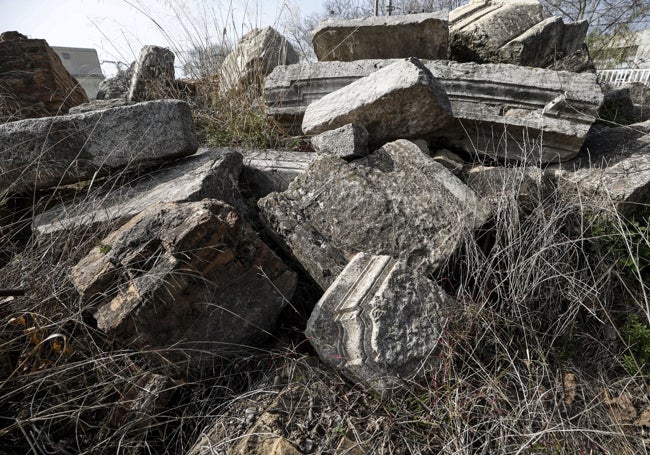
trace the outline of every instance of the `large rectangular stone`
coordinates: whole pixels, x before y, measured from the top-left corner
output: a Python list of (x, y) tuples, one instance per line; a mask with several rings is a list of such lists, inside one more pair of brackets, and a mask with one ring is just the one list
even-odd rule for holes
[(349, 61), (365, 59), (402, 58), (414, 57), (422, 59), (447, 59), (448, 25), (447, 14), (440, 12), (429, 13), (389, 16), (376, 16), (358, 19), (329, 19), (321, 23), (313, 32), (312, 42), (319, 61)]
[(0, 125), (0, 194), (26, 192), (90, 179), (117, 169), (142, 167), (168, 159), (194, 153), (197, 149), (197, 144), (191, 110), (187, 103), (175, 100), (160, 100), (77, 114), (24, 120)]
[[(456, 120), (454, 125), (436, 134), (441, 142), (493, 157), (538, 162), (563, 161), (574, 157), (578, 152), (602, 102), (602, 92), (594, 74), (581, 74), (502, 64), (457, 63), (444, 61), (422, 61), (446, 90)], [(266, 80), (265, 89), (268, 114), (273, 116), (289, 128), (299, 126), (307, 106), (312, 102), (390, 64), (396, 60), (365, 60), (352, 62), (332, 62), (304, 63), (276, 68)]]

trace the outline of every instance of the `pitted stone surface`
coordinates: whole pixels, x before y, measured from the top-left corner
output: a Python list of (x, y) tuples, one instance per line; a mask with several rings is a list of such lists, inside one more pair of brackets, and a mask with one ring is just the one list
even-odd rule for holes
[(321, 23), (312, 33), (312, 41), (318, 61), (349, 61), (367, 59), (405, 58), (412, 57), (424, 59), (447, 59), (448, 35), (448, 25), (447, 14), (437, 12), (416, 14), (388, 16), (376, 16), (359, 19), (329, 19)]
[(488, 209), (473, 192), (448, 170), (425, 154), (411, 141), (399, 140), (388, 144), (365, 157), (348, 163), (334, 156), (323, 156), (312, 163), (306, 172), (296, 178), (284, 193), (272, 193), (258, 202), (262, 220), (288, 252), (292, 254), (316, 282), (325, 290), (357, 252), (389, 255), (403, 260), (417, 271), (424, 274), (432, 273), (449, 258), (463, 237), (484, 223), (489, 215)]
[(370, 144), (382, 144), (389, 140), (425, 136), (449, 124), (452, 119), (451, 107), (445, 90), (433, 76), (428, 68), (415, 58), (398, 61), (325, 96), (307, 107), (303, 120), (302, 129), (305, 134), (318, 134), (352, 123), (359, 124), (367, 129)]
[(322, 360), (330, 364), (355, 381), (361, 381), (381, 392), (400, 384), (400, 379), (410, 379), (428, 372), (433, 366), (431, 360), (447, 323), (447, 316), (451, 314), (456, 304), (438, 285), (407, 267), (403, 261), (398, 261), (388, 256), (377, 256), (359, 253), (349, 263), (318, 302), (308, 322), (306, 336), (317, 351)]
[(363, 126), (354, 124), (348, 124), (339, 128), (322, 133), (316, 136), (312, 137), (311, 142), (316, 152), (331, 154), (344, 159), (353, 159), (368, 155), (368, 132)]
[(24, 120), (0, 125), (0, 194), (6, 191), (12, 193), (36, 190), (91, 179), (96, 176), (129, 166), (133, 169), (159, 163), (163, 160), (192, 154), (198, 149), (191, 110), (187, 103), (174, 100), (160, 100), (77, 114)]
[(138, 57), (135, 63), (127, 97), (128, 101), (137, 102), (168, 98), (175, 81), (175, 75), (174, 64), (175, 56), (173, 52), (168, 49), (157, 46), (147, 45), (142, 48)]

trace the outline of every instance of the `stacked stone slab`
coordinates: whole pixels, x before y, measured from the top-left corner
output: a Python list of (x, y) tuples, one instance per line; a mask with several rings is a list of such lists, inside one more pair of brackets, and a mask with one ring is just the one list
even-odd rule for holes
[(6, 192), (15, 193), (36, 190), (90, 179), (116, 169), (143, 167), (168, 159), (193, 154), (198, 148), (191, 111), (187, 103), (175, 100), (160, 100), (86, 113), (11, 122), (0, 126), (0, 194)]
[(361, 125), (368, 131), (370, 143), (382, 144), (389, 140), (404, 138), (416, 138), (425, 136), (448, 125), (452, 119), (451, 105), (444, 89), (427, 68), (416, 57), (398, 61), (325, 96), (309, 105), (305, 112), (302, 127), (304, 133), (310, 135), (317, 134), (353, 123)]
[(315, 52), (319, 61), (349, 61), (373, 58), (402, 58), (415, 57), (423, 59), (447, 59), (448, 27), (447, 15), (442, 13), (424, 13), (420, 14), (389, 16), (379, 16), (352, 20), (330, 19), (320, 23), (312, 33), (312, 41)]
[(279, 150), (241, 150), (244, 166), (241, 173), (241, 182), (247, 190), (258, 198), (264, 197), (272, 192), (281, 192), (287, 190), (292, 181), (306, 170), (316, 157), (316, 153)]
[(323, 153), (332, 154), (344, 159), (348, 160), (362, 157), (368, 154), (368, 131), (361, 125), (351, 123), (338, 128), (324, 132), (311, 138), (312, 145), (316, 152)]
[(281, 245), (296, 258), (307, 272), (322, 289), (327, 289), (352, 257), (358, 252), (387, 255), (403, 260), (418, 273), (431, 274), (449, 258), (464, 237), (487, 220), (489, 210), (472, 191), (448, 170), (421, 151), (418, 146), (408, 140), (399, 140), (388, 144), (367, 156), (349, 163), (335, 156), (327, 155), (315, 160), (303, 174), (297, 177), (284, 193), (272, 193), (258, 202), (262, 220)]
[[(541, 163), (571, 159), (578, 153), (586, 135), (595, 119), (603, 97), (595, 75), (587, 73), (580, 74), (502, 64), (481, 64), (438, 61), (423, 61), (425, 65), (444, 88), (450, 101), (454, 118), (453, 125), (435, 133), (443, 144), (463, 148), (472, 153), (478, 153), (492, 157)], [(308, 105), (330, 93), (395, 62), (395, 60), (363, 60), (352, 62), (330, 62), (304, 63), (276, 68), (266, 80), (265, 90), (268, 113), (290, 128), (300, 122)]]
[(87, 95), (76, 79), (68, 73), (58, 56), (43, 39), (30, 39), (17, 32), (4, 32), (0, 37), (0, 120), (7, 121), (65, 114), (71, 107), (88, 102)]
[(468, 4), (450, 12), (449, 17), (451, 59), (463, 62), (492, 63), (507, 63), (537, 67), (553, 67), (562, 59), (580, 51), (585, 39), (588, 26), (587, 21), (565, 24), (560, 17), (545, 18), (539, 0), (474, 0)]
[(263, 244), (234, 208), (220, 201), (206, 199), (198, 202), (157, 204), (140, 213), (104, 239), (70, 271), (70, 279), (83, 300), (93, 304), (93, 314), (99, 329), (126, 342), (150, 348), (167, 348), (159, 354), (174, 360), (186, 355), (199, 359), (202, 351), (224, 353), (251, 345), (259, 345), (273, 328), (276, 318), (293, 294), (297, 278), (267, 246)]
[(262, 29), (255, 29), (243, 36), (237, 45), (235, 50), (226, 57), (223, 63), (220, 74), (220, 90), (224, 92), (240, 89), (251, 86), (261, 86), (263, 78), (271, 72), (276, 66), (293, 64), (299, 62), (299, 57), (288, 40), (270, 26)]
[(89, 199), (85, 193), (83, 201), (65, 201), (53, 208), (35, 217), (33, 223), (33, 229), (38, 235), (50, 234), (64, 230), (74, 230), (78, 232), (89, 232), (100, 226), (118, 226), (149, 207), (161, 203), (198, 201), (205, 198), (217, 199), (239, 208), (243, 206), (238, 188), (238, 181), (242, 166), (242, 155), (231, 149), (202, 149), (199, 153), (171, 164), (163, 169), (149, 173), (145, 176), (126, 185), (115, 188), (111, 185), (108, 191), (97, 190)]

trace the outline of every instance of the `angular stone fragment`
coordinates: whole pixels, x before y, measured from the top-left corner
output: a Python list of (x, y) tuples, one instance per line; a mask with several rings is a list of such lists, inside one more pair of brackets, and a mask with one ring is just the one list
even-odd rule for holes
[(128, 101), (138, 102), (169, 98), (170, 89), (174, 84), (175, 78), (174, 63), (175, 57), (173, 52), (165, 48), (149, 45), (142, 48), (138, 57), (135, 63), (127, 97)]
[(187, 349), (186, 354), (193, 358), (201, 356), (201, 351), (222, 352), (251, 345), (259, 345), (274, 325), (276, 318), (295, 289), (296, 277), (257, 236), (232, 207), (222, 202), (207, 199), (199, 202), (157, 204), (142, 212), (106, 238), (71, 270), (70, 278), (83, 300), (93, 302), (95, 318), (99, 329), (126, 342), (153, 348), (175, 348), (161, 351), (161, 355), (177, 358), (181, 349)]
[(307, 107), (303, 120), (302, 129), (305, 134), (317, 134), (352, 123), (364, 126), (369, 134), (369, 141), (373, 144), (382, 144), (388, 140), (426, 136), (450, 123), (452, 119), (451, 107), (444, 89), (431, 73), (418, 59), (410, 58), (390, 65), (325, 96)]
[(197, 150), (197, 144), (191, 110), (185, 102), (173, 100), (161, 100), (79, 114), (26, 120), (0, 125), (0, 193), (30, 191), (91, 179), (95, 176), (126, 167), (141, 167), (167, 159), (192, 154)]
[(433, 153), (432, 156), (433, 159), (438, 162), (451, 171), (454, 175), (458, 176), (462, 171), (465, 165), (463, 159), (455, 153), (452, 152), (446, 149), (440, 149)]
[(123, 70), (119, 70), (113, 77), (104, 79), (99, 85), (99, 88), (96, 96), (96, 100), (106, 100), (124, 98), (125, 100), (128, 94), (135, 65), (134, 61), (129, 67)]
[(279, 150), (241, 150), (244, 165), (241, 175), (242, 184), (253, 194), (258, 198), (264, 197), (272, 192), (281, 192), (287, 190), (291, 182), (299, 175), (303, 173), (316, 158), (316, 154), (309, 152), (299, 152)]
[(359, 19), (329, 19), (321, 23), (312, 33), (312, 41), (315, 52), (319, 61), (348, 61), (368, 59), (406, 58), (413, 57), (424, 59), (447, 59), (448, 35), (448, 25), (447, 14), (436, 12), (429, 13), (389, 16), (376, 16)]
[(441, 165), (435, 162), (410, 141), (397, 140), (362, 158), (349, 163), (328, 154), (314, 161), (306, 172), (296, 178), (284, 193), (272, 193), (258, 202), (261, 218), (269, 229), (324, 290), (329, 286), (354, 254), (361, 251), (376, 254), (387, 254), (405, 261), (419, 273), (428, 274), (433, 272), (448, 259), (464, 236), (487, 221), (488, 209), (473, 192)]
[(387, 391), (401, 384), (401, 380), (411, 380), (430, 372), (437, 347), (456, 303), (435, 283), (407, 267), (403, 261), (397, 261), (389, 256), (376, 256), (360, 253), (354, 257), (320, 299), (310, 316), (305, 333), (321, 359), (355, 381), (359, 381), (381, 392)]
[[(561, 161), (573, 158), (578, 153), (586, 135), (595, 119), (603, 96), (595, 74), (580, 74), (500, 64), (485, 64), (425, 61), (427, 67), (444, 88), (449, 98), (455, 120), (451, 126), (433, 133), (449, 142), (440, 146), (454, 146), (496, 158), (541, 162)], [(279, 67), (267, 78), (265, 89), (268, 113), (290, 128), (303, 116), (307, 106), (329, 93), (396, 61), (393, 60), (364, 60), (366, 61), (308, 63)]]
[(0, 35), (0, 123), (24, 119), (65, 114), (71, 107), (88, 102), (88, 97), (76, 79), (69, 74), (58, 56), (43, 39), (28, 39), (25, 35), (15, 32), (5, 32)]
[(316, 152), (331, 154), (339, 157), (343, 159), (353, 159), (368, 155), (368, 132), (363, 126), (355, 124), (348, 124), (339, 128), (322, 133), (316, 136), (312, 137), (311, 142)]
[(649, 121), (624, 127), (607, 129), (597, 134), (591, 135), (585, 142), (581, 156), (576, 160), (548, 167), (547, 172), (555, 179), (558, 193), (563, 197), (577, 202), (587, 212), (613, 217), (617, 215), (628, 216), (638, 213), (647, 214), (650, 202), (650, 125)]
[(548, 67), (579, 50), (585, 41), (588, 24), (587, 20), (567, 24), (559, 17), (544, 18), (541, 3), (537, 0), (475, 0), (450, 12), (449, 17), (451, 59), (463, 62), (492, 63), (505, 63), (537, 67)]
[(264, 77), (270, 73), (276, 66), (293, 64), (299, 62), (299, 57), (288, 40), (270, 26), (262, 29), (255, 29), (243, 36), (237, 45), (236, 49), (225, 58), (220, 72), (220, 90), (227, 91), (240, 89), (251, 85), (260, 87)]
[(243, 206), (238, 188), (238, 181), (242, 166), (242, 156), (233, 149), (202, 149), (195, 155), (175, 162), (163, 169), (150, 173), (128, 184), (115, 187), (111, 185), (107, 191), (99, 191), (88, 198), (84, 196), (81, 202), (74, 200), (63, 203), (34, 218), (33, 229), (38, 235), (51, 234), (60, 230), (79, 229), (84, 232), (106, 224), (117, 226), (149, 207), (162, 202), (183, 202), (198, 201), (205, 198), (218, 199), (236, 207)]

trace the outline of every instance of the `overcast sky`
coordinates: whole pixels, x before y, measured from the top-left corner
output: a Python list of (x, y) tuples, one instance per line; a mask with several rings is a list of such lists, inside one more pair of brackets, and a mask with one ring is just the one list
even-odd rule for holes
[[(135, 59), (142, 45), (149, 44), (161, 45), (175, 50), (191, 47), (192, 43), (203, 42), (207, 39), (218, 41), (226, 28), (226, 39), (233, 43), (243, 34), (255, 27), (270, 25), (280, 28), (283, 20), (292, 15), (309, 14), (320, 10), (321, 0), (0, 0), (0, 32), (14, 30), (21, 32), (29, 37), (46, 39), (51, 46), (96, 48), (101, 62), (119, 61), (129, 63)], [(115, 64), (103, 63), (104, 73), (114, 73)]]

